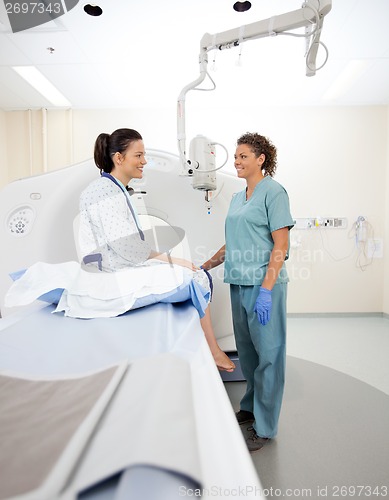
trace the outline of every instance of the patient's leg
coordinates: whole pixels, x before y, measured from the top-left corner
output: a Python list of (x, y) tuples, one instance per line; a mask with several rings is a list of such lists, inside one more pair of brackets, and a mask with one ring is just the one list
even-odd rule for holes
[(219, 370), (231, 372), (235, 369), (235, 365), (230, 359), (220, 348), (217, 342), (213, 329), (211, 319), (210, 311), (210, 307), (208, 306), (205, 312), (204, 317), (200, 319), (201, 325), (205, 335), (208, 344), (216, 364)]

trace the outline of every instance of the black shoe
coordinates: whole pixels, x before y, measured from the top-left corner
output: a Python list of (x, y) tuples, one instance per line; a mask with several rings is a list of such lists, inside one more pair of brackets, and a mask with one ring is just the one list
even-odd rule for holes
[(239, 410), (235, 415), (236, 415), (237, 420), (240, 425), (243, 424), (250, 422), (253, 422), (255, 419), (253, 413), (248, 411), (243, 410)]
[(251, 436), (245, 440), (248, 448), (250, 452), (254, 452), (259, 450), (262, 449), (265, 444), (270, 441), (270, 438), (267, 438), (259, 437), (254, 429), (253, 428)]

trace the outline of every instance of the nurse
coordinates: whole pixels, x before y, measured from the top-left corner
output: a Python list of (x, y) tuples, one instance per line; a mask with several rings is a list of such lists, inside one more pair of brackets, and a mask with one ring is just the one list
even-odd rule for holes
[[(209, 287), (209, 281), (205, 271), (201, 270), (186, 260), (172, 257), (154, 251), (145, 239), (136, 210), (131, 201), (127, 186), (132, 179), (141, 178), (146, 164), (144, 143), (141, 135), (133, 129), (121, 128), (110, 134), (102, 133), (96, 139), (94, 151), (94, 159), (101, 175), (82, 192), (80, 199), (80, 220), (79, 243), (85, 269), (97, 271), (114, 272), (131, 267), (145, 265), (152, 259), (175, 264), (190, 269), (193, 273), (193, 279), (204, 288)], [(232, 372), (236, 366), (218, 346), (213, 330), (208, 305), (204, 317), (200, 319), (202, 328), (218, 369)]]
[(276, 437), (283, 394), (285, 373), (287, 273), (285, 267), (289, 246), (289, 231), (294, 225), (290, 212), (288, 195), (285, 189), (273, 179), (277, 165), (277, 149), (267, 138), (255, 133), (246, 133), (238, 139), (234, 164), (239, 178), (245, 179), (247, 187), (232, 198), (225, 224), (225, 245), (201, 267), (208, 271), (224, 262), (224, 281), (230, 284), (230, 292), (234, 333), (242, 371), (247, 381), (246, 391), (240, 403), (240, 409), (235, 416), (240, 424), (252, 422), (252, 433), (246, 441), (250, 451), (258, 451), (270, 439)]

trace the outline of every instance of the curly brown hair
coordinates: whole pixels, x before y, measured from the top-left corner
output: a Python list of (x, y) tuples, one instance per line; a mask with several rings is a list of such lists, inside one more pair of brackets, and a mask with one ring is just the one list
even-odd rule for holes
[(237, 145), (241, 145), (244, 144), (249, 146), (257, 158), (262, 154), (266, 155), (265, 156), (265, 160), (262, 166), (265, 176), (273, 177), (275, 173), (277, 166), (277, 150), (276, 148), (269, 139), (256, 133), (247, 132), (243, 135), (237, 140)]

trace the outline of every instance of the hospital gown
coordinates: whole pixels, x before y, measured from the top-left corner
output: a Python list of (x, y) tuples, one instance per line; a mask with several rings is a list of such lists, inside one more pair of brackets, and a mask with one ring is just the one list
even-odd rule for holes
[(109, 179), (104, 177), (100, 177), (89, 185), (82, 193), (80, 199), (80, 220), (79, 239), (80, 251), (83, 256), (100, 253), (102, 258), (102, 270), (110, 272), (145, 263), (149, 256), (151, 251), (150, 245), (140, 237), (137, 222), (134, 218), (129, 206), (131, 202), (129, 195)]

